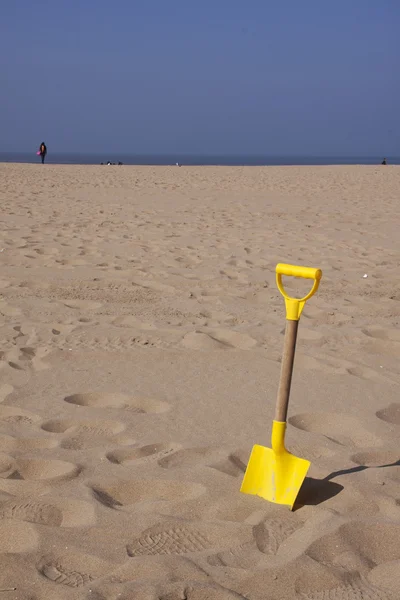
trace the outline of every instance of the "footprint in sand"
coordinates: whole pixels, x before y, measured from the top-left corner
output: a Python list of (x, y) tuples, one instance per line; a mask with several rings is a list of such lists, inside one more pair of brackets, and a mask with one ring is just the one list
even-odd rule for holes
[(260, 559), (260, 555), (254, 541), (252, 542), (248, 542), (243, 544), (218, 553), (209, 555), (206, 560), (209, 565), (213, 567), (244, 569), (256, 569), (257, 563)]
[(214, 469), (232, 477), (242, 477), (246, 469), (247, 465), (250, 454), (248, 450), (238, 450), (231, 454), (225, 459), (214, 464), (210, 464), (209, 466)]
[(227, 548), (251, 541), (251, 528), (232, 524), (219, 525), (215, 523), (175, 521), (154, 526), (144, 531), (140, 537), (127, 546), (127, 552), (130, 557), (145, 556), (153, 556), (166, 554), (177, 555), (202, 552), (220, 548)]
[(177, 450), (181, 446), (178, 444), (169, 444), (158, 443), (154, 444), (151, 444), (140, 447), (118, 449), (107, 454), (106, 456), (109, 461), (116, 464), (122, 464), (126, 466), (135, 463), (139, 460), (146, 459), (150, 459), (159, 460), (159, 463)]
[(24, 370), (31, 369), (35, 371), (39, 371), (44, 370), (50, 367), (42, 360), (49, 352), (49, 347), (32, 348), (34, 347), (23, 347), (19, 349), (18, 355), (15, 359), (8, 362), (9, 366), (17, 370)]
[(400, 465), (400, 451), (390, 450), (384, 450), (380, 451), (366, 451), (353, 454), (350, 458), (354, 463), (361, 466), (372, 467), (382, 467), (390, 465)]
[(24, 451), (40, 449), (48, 449), (57, 447), (59, 443), (59, 440), (49, 437), (42, 436), (28, 437), (23, 437), (16, 435), (15, 436), (3, 434), (0, 437), (0, 451), (4, 451), (8, 452), (13, 451)]
[(21, 309), (8, 305), (4, 300), (0, 300), (0, 315), (2, 315), (6, 317), (13, 317), (21, 315)]
[(15, 459), (14, 458), (3, 453), (0, 453), (0, 477), (2, 478), (6, 478), (10, 475), (15, 471), (16, 467)]
[(57, 556), (45, 556), (40, 559), (38, 566), (38, 571), (49, 580), (55, 583), (69, 587), (76, 588), (83, 586), (105, 575), (112, 570), (114, 566), (97, 557), (82, 553), (74, 550), (69, 551)]
[(56, 448), (59, 444), (59, 440), (49, 437), (39, 436), (34, 437), (25, 438), (15, 438), (15, 449), (19, 451), (24, 451), (45, 449), (49, 449)]
[(308, 460), (313, 461), (334, 456), (337, 452), (337, 449), (330, 443), (330, 447), (314, 444), (299, 443), (299, 444), (290, 442), (288, 449), (293, 455), (300, 457), (307, 457)]
[[(65, 336), (71, 333), (75, 328), (75, 326), (70, 324), (56, 323), (54, 324), (49, 326), (49, 330), (51, 330), (52, 335), (55, 336), (63, 335)], [(83, 319), (79, 319), (80, 322)], [(88, 322), (91, 319), (87, 319)]]
[(257, 546), (258, 550), (264, 554), (276, 554), (281, 544), (297, 530), (302, 526), (302, 522), (293, 514), (288, 514), (284, 516), (274, 516), (268, 517), (254, 527), (253, 533)]
[(92, 504), (72, 498), (60, 498), (47, 496), (42, 500), (35, 500), (29, 497), (8, 500), (0, 504), (0, 519), (10, 519), (27, 522), (56, 527), (84, 527), (95, 524), (95, 512)]
[[(154, 556), (149, 560), (148, 556), (138, 557), (134, 560), (127, 559), (112, 572), (109, 577), (103, 578), (100, 584), (104, 597), (108, 599), (107, 591), (113, 587), (115, 590), (115, 584), (123, 584), (124, 598), (146, 599), (159, 600), (160, 596), (161, 590), (165, 590), (166, 582), (171, 580), (182, 583), (187, 582), (196, 583), (202, 581), (206, 583), (209, 581), (209, 575), (206, 573), (192, 561), (181, 560), (173, 555), (160, 555)], [(148, 596), (138, 593), (144, 585), (157, 586), (159, 592), (155, 595), (154, 589), (152, 594)], [(176, 600), (182, 596), (172, 596), (171, 600)], [(179, 574), (177, 573), (176, 567), (179, 563)], [(157, 580), (154, 579), (154, 573), (157, 573)], [(173, 577), (170, 576), (174, 573)]]
[(12, 385), (8, 384), (4, 384), (0, 386), (0, 403), (4, 401), (8, 395), (9, 395), (13, 392), (14, 388)]
[(310, 558), (336, 569), (344, 569), (348, 572), (357, 572), (363, 575), (367, 575), (372, 566), (375, 566), (387, 561), (400, 559), (400, 546), (398, 542), (400, 533), (400, 523), (385, 521), (365, 521), (361, 520), (343, 524), (334, 531), (321, 537), (309, 546), (306, 553)]
[(367, 468), (365, 475), (372, 484), (377, 485), (384, 485), (391, 481), (395, 482), (397, 485), (400, 481), (400, 452), (396, 450), (382, 450), (381, 452), (371, 451), (359, 452), (351, 456), (350, 459), (356, 464)]
[(173, 502), (191, 499), (200, 496), (205, 492), (205, 488), (200, 484), (182, 482), (167, 480), (157, 480), (153, 479), (143, 480), (125, 480), (119, 479), (108, 482), (102, 482), (89, 484), (95, 498), (102, 504), (110, 508), (118, 510), (129, 510), (133, 508), (135, 504), (143, 502)]
[(190, 466), (205, 465), (205, 461), (214, 455), (219, 450), (206, 447), (196, 447), (194, 448), (188, 448), (178, 449), (168, 456), (162, 457), (158, 460), (158, 464), (163, 468), (166, 469)]
[(299, 595), (299, 600), (397, 600), (397, 597), (390, 592), (390, 590), (386, 590), (379, 588), (365, 580), (365, 578), (355, 577), (353, 582), (330, 589)]
[[(50, 494), (52, 490), (51, 481), (47, 484), (42, 480), (28, 480), (9, 478), (1, 478), (0, 474), (0, 491), (2, 493), (2, 502), (10, 499), (25, 498), (30, 498), (42, 496), (46, 494)], [(9, 473), (12, 475), (13, 472)]]
[(274, 516), (268, 517), (253, 527), (253, 538), (251, 542), (246, 542), (239, 546), (235, 546), (226, 551), (209, 556), (207, 559), (208, 564), (219, 567), (229, 567), (245, 569), (254, 567), (262, 559), (262, 555), (275, 555), (283, 542), (302, 526), (302, 524), (297, 517), (292, 514), (284, 516)]
[(112, 435), (120, 432), (125, 428), (124, 424), (118, 421), (88, 420), (58, 419), (50, 420), (42, 424), (42, 429), (49, 432), (56, 433), (64, 433), (70, 430), (78, 431), (88, 435), (103, 436)]
[(168, 403), (154, 399), (138, 398), (133, 397), (120, 393), (100, 393), (91, 392), (87, 393), (80, 393), (65, 397), (63, 401), (80, 406), (108, 408), (117, 408), (139, 413), (162, 413), (167, 411), (171, 408)]
[[(35, 562), (32, 558), (32, 554), (23, 552), (19, 553), (1, 554), (0, 587), (2, 591), (1, 596), (5, 600), (45, 600), (48, 596), (47, 591), (40, 592), (41, 584), (41, 577), (37, 572)], [(58, 594), (51, 594), (51, 600), (62, 600)], [(9, 589), (14, 590), (14, 593), (6, 593)], [(23, 526), (23, 523), (19, 523), (18, 526)]]
[(2, 426), (13, 427), (11, 428), (24, 427), (35, 428), (40, 421), (41, 420), (39, 416), (35, 414), (17, 407), (7, 406), (2, 405), (0, 408), (0, 427)]
[(72, 463), (60, 460), (54, 460), (34, 458), (20, 459), (15, 459), (15, 466), (14, 471), (8, 476), (13, 479), (34, 480), (40, 480), (59, 481), (73, 478), (79, 475), (81, 470), (80, 467)]
[(45, 422), (41, 426), (43, 430), (56, 434), (66, 434), (60, 443), (61, 447), (68, 449), (76, 450), (100, 446), (109, 441), (114, 439), (115, 435), (121, 432), (125, 429), (125, 425), (121, 421), (101, 420), (84, 420), (62, 419), (56, 419)]
[(23, 371), (25, 368), (24, 366), (17, 362), (13, 360), (9, 360), (11, 361), (8, 361), (8, 366), (13, 369), (18, 370), (19, 370)]
[(337, 413), (324, 413), (305, 413), (292, 416), (288, 420), (291, 425), (301, 430), (309, 432), (323, 435), (332, 441), (345, 446), (358, 446), (362, 447), (369, 446), (378, 446), (383, 444), (382, 440), (374, 434), (363, 427), (354, 416)]
[(392, 403), (387, 407), (376, 412), (376, 416), (380, 419), (391, 424), (400, 425), (400, 403)]

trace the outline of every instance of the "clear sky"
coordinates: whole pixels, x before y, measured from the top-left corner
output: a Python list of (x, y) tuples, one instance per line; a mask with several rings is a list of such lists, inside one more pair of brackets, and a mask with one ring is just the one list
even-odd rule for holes
[(43, 139), (52, 151), (67, 152), (238, 154), (338, 156), (400, 155), (400, 0), (32, 0), (2, 0), (0, 11), (0, 151), (32, 151)]

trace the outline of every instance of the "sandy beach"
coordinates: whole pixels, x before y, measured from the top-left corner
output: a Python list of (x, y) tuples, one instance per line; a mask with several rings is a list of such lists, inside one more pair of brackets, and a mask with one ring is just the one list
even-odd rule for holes
[[(398, 600), (400, 596), (400, 315), (399, 208), (400, 168), (394, 166), (274, 167), (189, 167), (69, 166), (0, 164), (0, 340), (0, 591), (2, 600)], [(318, 293), (306, 306), (300, 324), (286, 440), (289, 451), (312, 462), (294, 511), (239, 492), (253, 443), (268, 446), (279, 378), (285, 320), (284, 303), (275, 285), (275, 264), (283, 262), (322, 268), (323, 278)]]

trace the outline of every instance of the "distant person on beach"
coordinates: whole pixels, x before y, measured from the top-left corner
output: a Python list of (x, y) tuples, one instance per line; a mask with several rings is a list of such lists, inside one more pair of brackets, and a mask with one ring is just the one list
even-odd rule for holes
[(387, 160), (388, 159), (384, 158), (381, 164), (383, 165), (387, 165)]
[(45, 159), (47, 152), (47, 148), (44, 142), (40, 143), (39, 152), (41, 159), (42, 164), (44, 164)]

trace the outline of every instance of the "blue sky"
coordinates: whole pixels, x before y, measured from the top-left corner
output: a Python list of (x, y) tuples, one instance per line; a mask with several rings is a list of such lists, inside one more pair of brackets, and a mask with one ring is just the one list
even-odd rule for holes
[(233, 154), (340, 156), (363, 155), (399, 155), (400, 73), (400, 0), (200, 0), (117, 0), (12, 0), (2, 3), (0, 11), (0, 151), (32, 151), (44, 139), (51, 151), (66, 152)]

